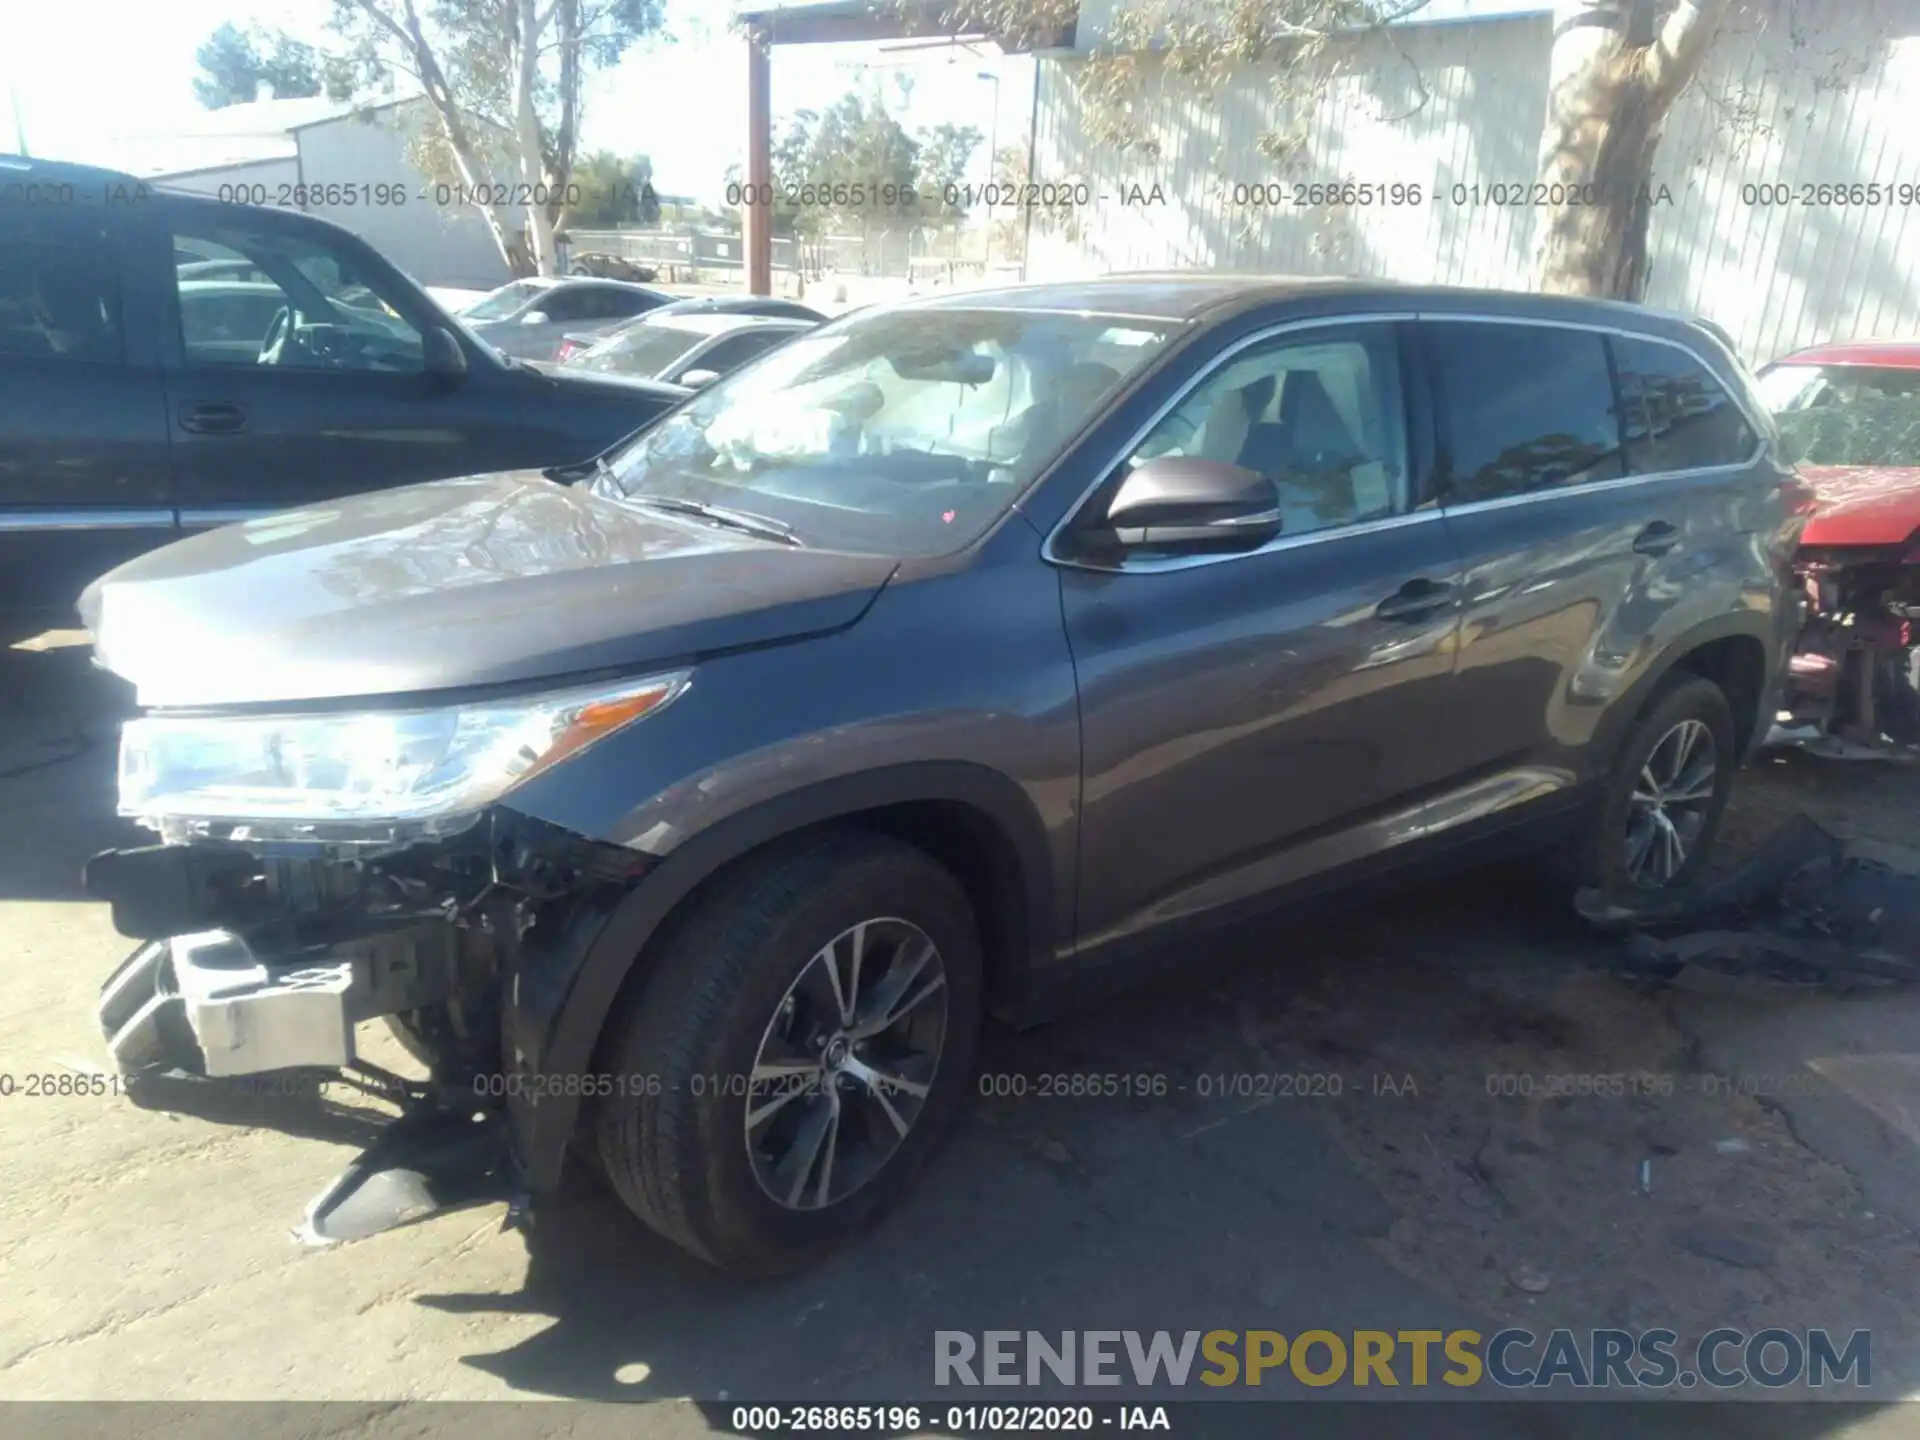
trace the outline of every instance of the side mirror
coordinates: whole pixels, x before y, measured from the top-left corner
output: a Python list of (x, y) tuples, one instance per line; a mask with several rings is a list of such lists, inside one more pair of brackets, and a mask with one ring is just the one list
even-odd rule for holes
[(1167, 456), (1148, 460), (1131, 471), (1108, 506), (1106, 521), (1113, 543), (1123, 546), (1166, 546), (1252, 548), (1281, 533), (1282, 521), (1276, 486), (1262, 474), (1238, 465), (1199, 457)]
[(545, 311), (535, 310), (522, 315), (520, 323), (524, 325), (534, 325), (545, 324), (549, 322), (549, 316)]
[(468, 366), (466, 355), (454, 335), (444, 327), (431, 327), (424, 331), (422, 338), (425, 370), (428, 374), (450, 380), (461, 378), (467, 374)]
[(684, 372), (679, 378), (678, 383), (689, 388), (701, 388), (720, 378), (718, 371), (704, 368), (696, 368)]

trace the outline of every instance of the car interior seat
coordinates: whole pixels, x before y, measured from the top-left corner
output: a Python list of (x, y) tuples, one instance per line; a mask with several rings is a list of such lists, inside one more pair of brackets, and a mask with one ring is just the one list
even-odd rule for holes
[(1050, 375), (1036, 375), (1032, 383), (1036, 399), (993, 432), (992, 453), (1016, 462), (1036, 459), (1059, 443), (1071, 429), (1087, 421), (1100, 398), (1121, 381), (1121, 373), (1113, 367), (1097, 361), (1081, 361)]
[(1354, 492), (1353, 470), (1368, 459), (1334, 403), (1318, 371), (1288, 371), (1280, 388), (1279, 417), (1276, 421), (1259, 420), (1251, 424), (1236, 462), (1280, 482), (1286, 500), (1314, 511), (1321, 519), (1335, 523), (1354, 519), (1361, 511)]

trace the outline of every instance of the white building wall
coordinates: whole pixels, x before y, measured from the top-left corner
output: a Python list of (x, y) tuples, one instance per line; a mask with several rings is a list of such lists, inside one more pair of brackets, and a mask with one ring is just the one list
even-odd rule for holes
[[(423, 285), (487, 289), (504, 282), (510, 275), (479, 212), (471, 207), (436, 205), (432, 184), (406, 157), (418, 104), (403, 104), (373, 112), (365, 118), (349, 116), (297, 129), (300, 179), (308, 188), (308, 211), (353, 230)], [(354, 204), (312, 203), (313, 186), (352, 186), (358, 199)], [(404, 204), (371, 203), (364, 186), (384, 186), (407, 197)]]
[(297, 182), (298, 163), (291, 157), (251, 163), (221, 166), (204, 170), (168, 173), (151, 177), (151, 183), (195, 193), (246, 202), (263, 193), (272, 204), (282, 187)]
[[(1525, 202), (1544, 120), (1550, 22), (1538, 15), (1406, 28), (1357, 48), (1305, 122), (1284, 120), (1268, 77), (1248, 72), (1211, 98), (1166, 83), (1151, 61), (1139, 105), (1161, 153), (1123, 158), (1091, 142), (1071, 75), (1078, 58), (1041, 60), (1035, 132), (1036, 179), (1088, 181), (1093, 205), (1034, 218), (1028, 275), (1043, 278), (1116, 269), (1201, 267), (1309, 274), (1350, 273), (1419, 282), (1526, 287), (1537, 211)], [(1920, 335), (1920, 7), (1909, 0), (1782, 0), (1775, 14), (1728, 33), (1668, 123), (1654, 174), (1673, 199), (1654, 208), (1649, 304), (1696, 311), (1724, 325), (1754, 361), (1833, 337)], [(1235, 186), (1297, 180), (1420, 185), (1421, 202), (1295, 209), (1236, 203)], [(1872, 205), (1763, 205), (1743, 185), (1800, 184), (1906, 184), (1910, 202)], [(1304, 133), (1306, 148), (1284, 174), (1258, 147), (1262, 133)], [(1127, 187), (1159, 184), (1165, 203), (1122, 204)], [(1524, 203), (1494, 204), (1488, 186), (1514, 186)]]

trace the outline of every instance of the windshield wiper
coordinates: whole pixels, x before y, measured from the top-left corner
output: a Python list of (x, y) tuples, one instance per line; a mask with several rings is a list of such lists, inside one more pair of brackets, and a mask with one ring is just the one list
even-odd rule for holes
[(770, 518), (681, 498), (646, 495), (620, 497), (635, 505), (700, 518), (711, 523), (737, 529), (755, 536), (803, 548), (803, 543), (789, 525)]

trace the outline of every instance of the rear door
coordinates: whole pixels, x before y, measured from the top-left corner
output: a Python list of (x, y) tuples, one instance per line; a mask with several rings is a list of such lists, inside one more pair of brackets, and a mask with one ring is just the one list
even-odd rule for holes
[(1388, 319), (1280, 328), (1227, 353), (1158, 421), (1079, 513), (1092, 525), (1126, 468), (1159, 455), (1200, 455), (1254, 468), (1273, 480), (1285, 520), (1283, 534), (1252, 552), (1208, 555), (1133, 552), (1103, 563), (1061, 555), (1063, 608), (1079, 686), (1083, 749), (1081, 936), (1089, 943), (1117, 939), (1169, 919), (1223, 910), (1278, 887), (1418, 837), (1424, 796), (1445, 781), (1458, 561), (1437, 508), (1426, 495), (1418, 429), (1403, 395), (1403, 327)]
[(175, 517), (168, 495), (168, 438), (160, 376), (153, 361), (151, 328), (131, 320), (123, 296), (129, 234), (117, 207), (87, 204), (0, 203), (0, 608), (70, 607), (81, 589), (99, 573), (172, 537)]
[(1651, 635), (1673, 631), (1689, 580), (1720, 563), (1722, 546), (1740, 541), (1728, 517), (1759, 442), (1736, 405), (1695, 356), (1674, 342), (1561, 324), (1427, 315), (1421, 321), (1438, 417), (1439, 477), (1447, 524), (1465, 564), (1455, 723), (1447, 733), (1460, 751), (1451, 763), (1463, 773), (1509, 778), (1517, 795), (1544, 796), (1590, 776), (1603, 760), (1590, 746), (1612, 702), (1644, 671)]

